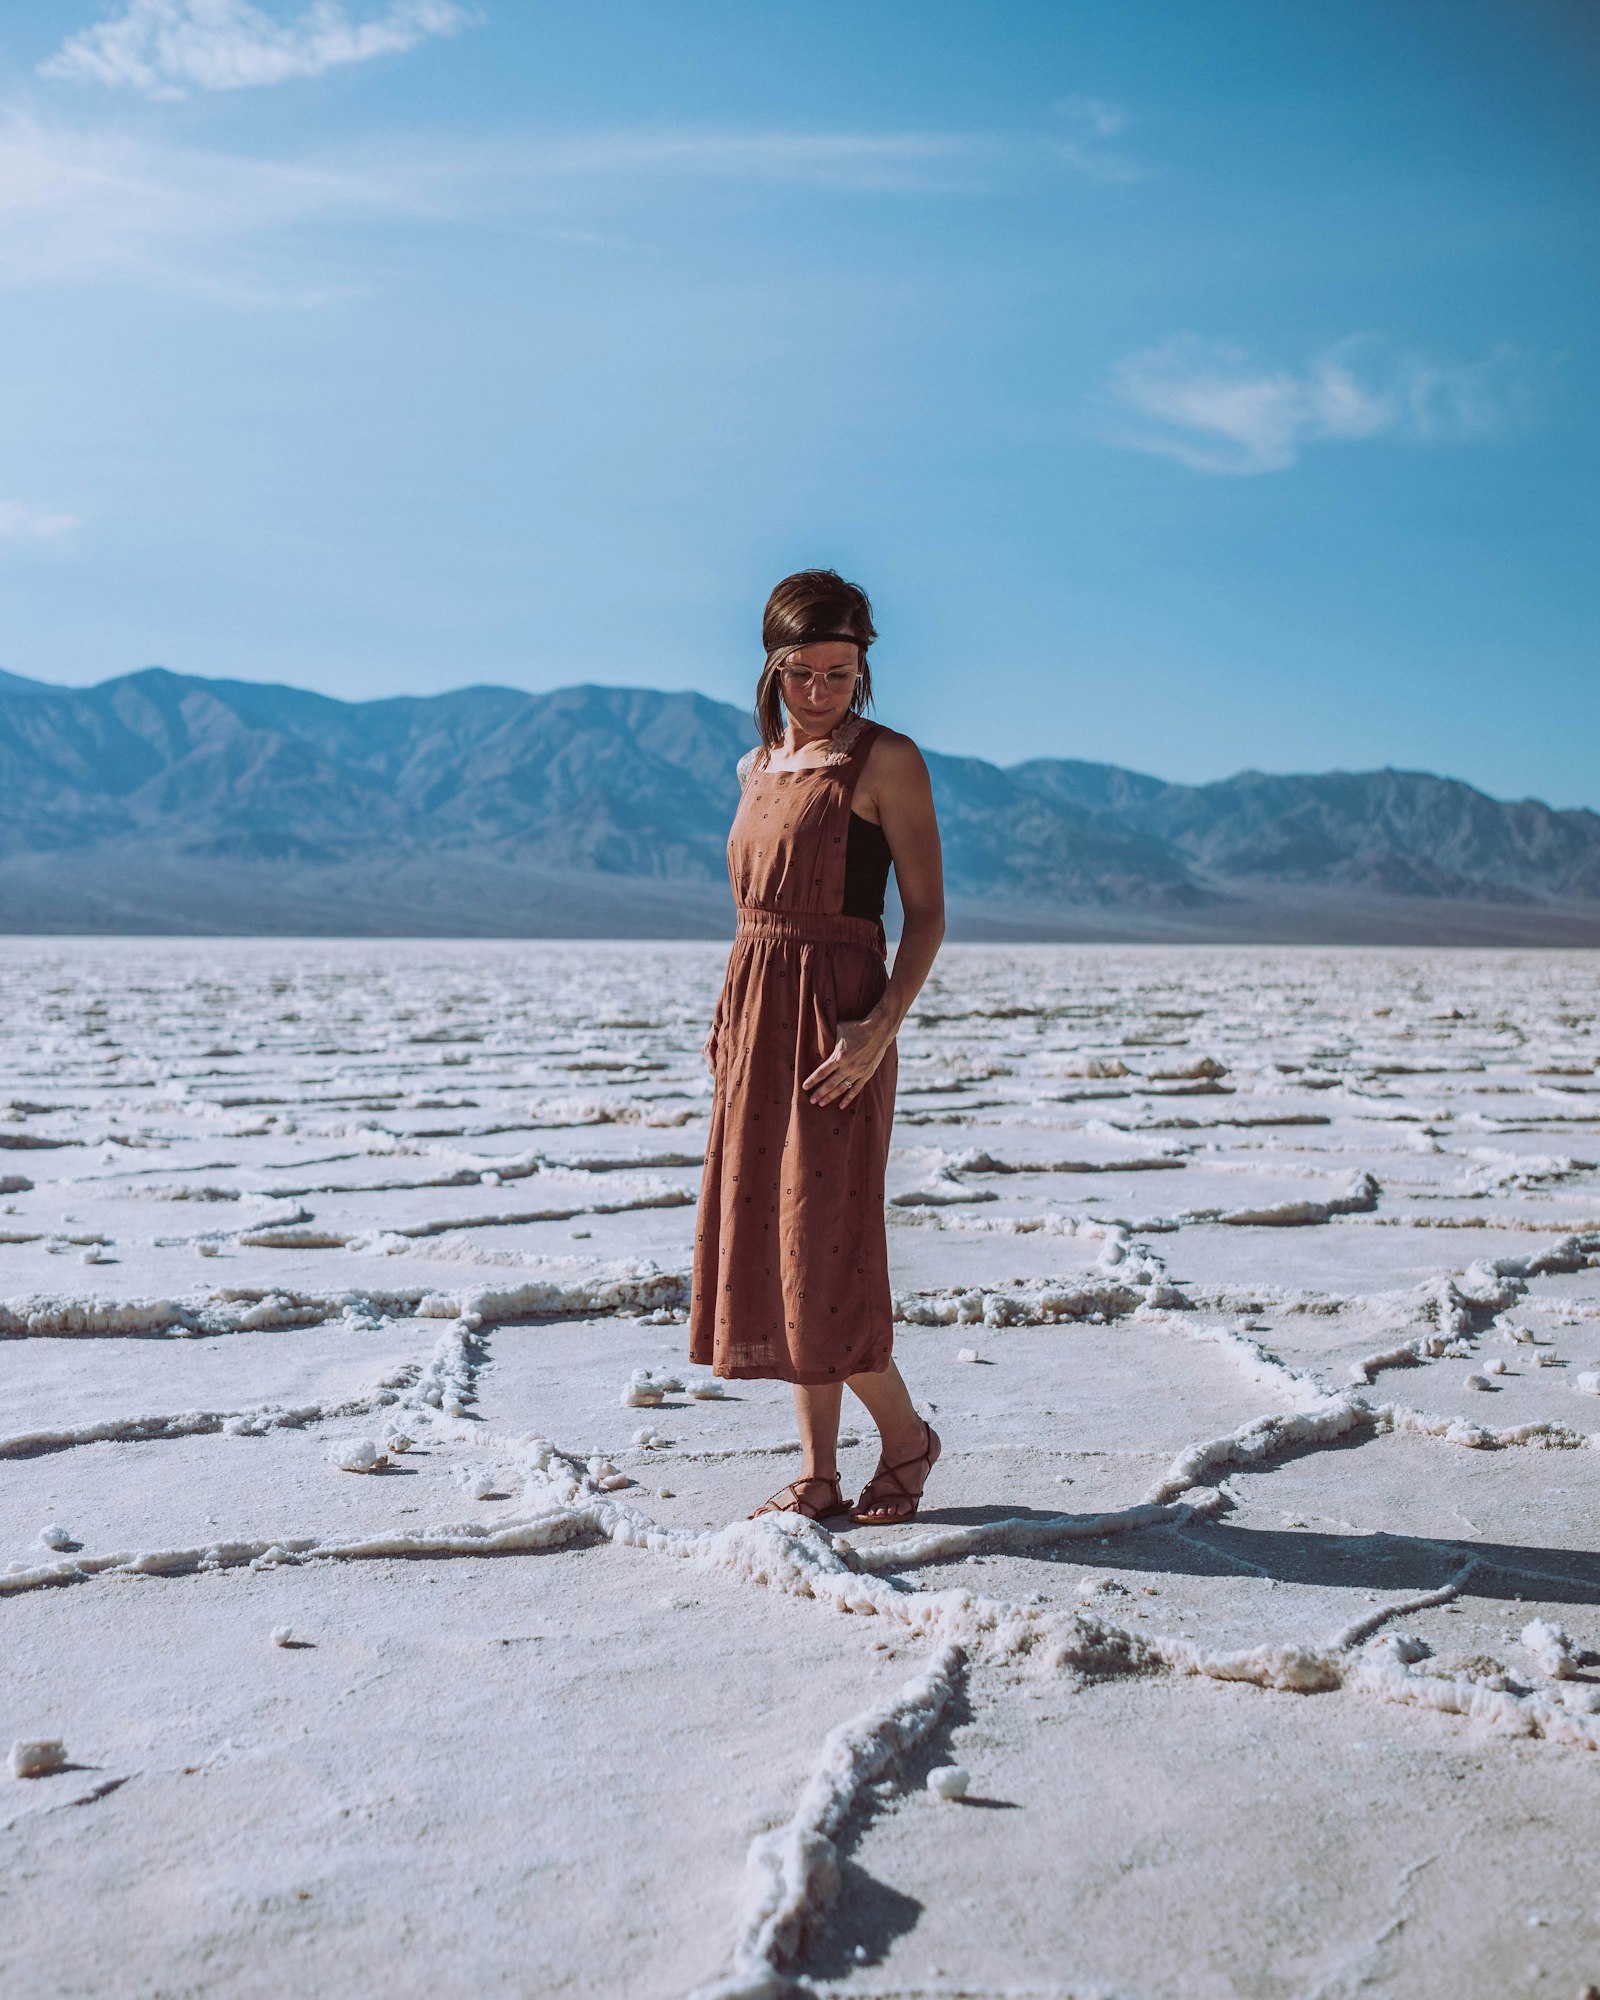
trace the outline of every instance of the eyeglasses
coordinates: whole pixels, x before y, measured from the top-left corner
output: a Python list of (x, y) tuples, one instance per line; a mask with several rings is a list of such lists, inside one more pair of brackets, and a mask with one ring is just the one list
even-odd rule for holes
[(821, 681), (829, 693), (843, 692), (859, 679), (859, 669), (838, 669), (814, 672), (795, 666), (786, 666), (780, 671), (785, 688), (793, 693), (803, 691), (814, 681)]

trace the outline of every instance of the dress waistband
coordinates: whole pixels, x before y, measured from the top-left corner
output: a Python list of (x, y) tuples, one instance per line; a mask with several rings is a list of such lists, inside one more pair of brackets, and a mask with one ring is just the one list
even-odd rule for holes
[(867, 948), (886, 958), (886, 940), (883, 925), (878, 919), (823, 912), (786, 912), (751, 906), (740, 906), (737, 911), (736, 935), (792, 940), (809, 943), (851, 944)]

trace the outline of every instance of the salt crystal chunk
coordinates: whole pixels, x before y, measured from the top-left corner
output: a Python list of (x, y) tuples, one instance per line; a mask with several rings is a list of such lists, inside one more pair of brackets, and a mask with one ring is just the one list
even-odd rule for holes
[(16, 1778), (32, 1778), (53, 1773), (62, 1769), (66, 1761), (64, 1743), (59, 1739), (19, 1739), (12, 1744), (8, 1760), (11, 1773)]
[(1092, 1596), (1127, 1596), (1132, 1593), (1116, 1578), (1105, 1575), (1089, 1575), (1080, 1580), (1077, 1592), (1080, 1599)]
[(943, 1800), (960, 1799), (966, 1795), (970, 1781), (969, 1772), (963, 1767), (952, 1765), (933, 1768), (927, 1775), (926, 1783), (928, 1791), (936, 1797)]
[(280, 1625), (272, 1628), (270, 1636), (273, 1644), (278, 1647), (288, 1647), (293, 1641), (293, 1629), (288, 1625)]
[(1490, 1389), (1492, 1385), (1487, 1375), (1472, 1373), (1465, 1376), (1463, 1386), (1473, 1390), (1486, 1391)]
[(726, 1396), (722, 1382), (714, 1377), (700, 1377), (692, 1380), (689, 1384), (689, 1394), (697, 1400), (722, 1400)]
[(980, 1357), (977, 1349), (965, 1347), (958, 1350), (955, 1359), (960, 1363), (977, 1363)]
[(38, 1540), (44, 1546), (58, 1551), (70, 1547), (74, 1538), (67, 1528), (58, 1524), (49, 1524), (39, 1530)]
[(1574, 1641), (1564, 1628), (1554, 1623), (1536, 1619), (1527, 1623), (1521, 1631), (1520, 1642), (1533, 1658), (1540, 1671), (1551, 1679), (1569, 1679), (1574, 1671)]
[(1484, 1364), (1484, 1373), (1491, 1376), (1504, 1376), (1507, 1372), (1507, 1365), (1504, 1359), (1499, 1357), (1493, 1357)]
[(659, 1386), (653, 1383), (630, 1383), (623, 1391), (620, 1399), (622, 1407), (660, 1407), (663, 1401), (663, 1392)]
[(1541, 1349), (1533, 1356), (1535, 1365), (1542, 1368), (1556, 1367), (1561, 1365), (1560, 1359), (1551, 1349)]
[(377, 1445), (370, 1439), (345, 1440), (330, 1451), (330, 1463), (337, 1469), (364, 1473), (374, 1471), (386, 1462), (384, 1454), (380, 1452)]
[(1576, 1375), (1573, 1382), (1573, 1389), (1581, 1394), (1600, 1395), (1600, 1372), (1584, 1371)]

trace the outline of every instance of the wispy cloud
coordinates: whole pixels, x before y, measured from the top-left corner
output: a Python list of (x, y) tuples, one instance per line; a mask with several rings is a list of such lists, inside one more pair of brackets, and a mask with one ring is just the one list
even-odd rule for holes
[(1202, 473), (1245, 476), (1288, 469), (1308, 445), (1381, 437), (1440, 442), (1486, 437), (1504, 428), (1519, 399), (1506, 349), (1477, 364), (1440, 364), (1407, 354), (1371, 337), (1352, 336), (1325, 349), (1298, 369), (1270, 368), (1242, 348), (1182, 335), (1127, 358), (1112, 372), (1111, 394), (1145, 421), (1137, 429), (1118, 424), (1113, 442), (1171, 457)]
[[(146, 126), (93, 125), (0, 110), (0, 284), (131, 281), (249, 304), (308, 305), (348, 296), (362, 284), (360, 260), (346, 253), (337, 267), (327, 254), (326, 231), (385, 222), (451, 222), (525, 216), (554, 238), (613, 244), (614, 197), (597, 213), (595, 190), (615, 187), (633, 201), (669, 181), (704, 180), (894, 198), (1002, 191), (1039, 166), (1035, 142), (978, 133), (624, 129), (435, 146), (389, 143), (286, 161), (188, 146)], [(305, 245), (313, 228), (325, 238), (309, 256)]]
[(76, 131), (19, 116), (0, 121), (0, 281), (16, 284), (127, 279), (244, 302), (308, 303), (328, 295), (262, 262), (262, 246), (299, 225), (417, 212), (424, 206), (421, 192), (393, 175), (269, 161), (188, 148), (134, 134)]
[(958, 133), (908, 133), (678, 130), (636, 131), (624, 129), (517, 143), (485, 152), (479, 166), (495, 163), (509, 176), (545, 180), (646, 176), (657, 173), (791, 183), (865, 192), (936, 192), (958, 187), (974, 188), (1004, 160), (1003, 146), (981, 135)]
[(1090, 96), (1077, 95), (1064, 98), (1052, 106), (1065, 136), (1054, 136), (1047, 142), (1057, 158), (1088, 178), (1113, 183), (1126, 183), (1150, 178), (1150, 169), (1110, 143), (1124, 133), (1130, 123), (1130, 114), (1121, 106)]
[(454, 34), (479, 18), (475, 10), (448, 0), (393, 0), (378, 14), (356, 19), (336, 0), (321, 0), (285, 21), (244, 0), (128, 0), (117, 15), (77, 32), (38, 69), (49, 80), (131, 89), (155, 98), (181, 98), (191, 89), (215, 91), (255, 87), (323, 74), (333, 68), (407, 50), (432, 37)]
[(50, 512), (0, 499), (0, 549), (10, 546), (58, 543), (80, 524), (74, 516)]

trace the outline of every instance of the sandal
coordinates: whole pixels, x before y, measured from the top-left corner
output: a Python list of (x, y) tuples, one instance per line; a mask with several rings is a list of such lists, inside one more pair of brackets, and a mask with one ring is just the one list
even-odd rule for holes
[[(924, 1419), (925, 1449), (919, 1454), (890, 1466), (884, 1465), (880, 1456), (879, 1467), (862, 1492), (852, 1512), (852, 1520), (859, 1525), (896, 1525), (916, 1519), (926, 1481), (941, 1452), (941, 1440), (931, 1426)], [(915, 1466), (925, 1467), (921, 1480), (914, 1489), (902, 1475)], [(874, 1490), (891, 1482), (892, 1486), (879, 1497), (873, 1497)]]
[[(844, 1500), (839, 1478), (836, 1474), (830, 1477), (818, 1475), (797, 1478), (765, 1501), (746, 1518), (753, 1519), (771, 1513), (790, 1512), (808, 1520), (817, 1521), (830, 1516), (850, 1513), (852, 1503)], [(831, 1498), (820, 1505), (813, 1505), (804, 1498), (803, 1489), (819, 1486), (831, 1489)]]

